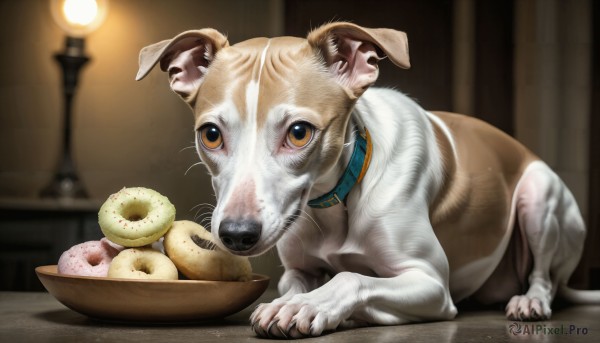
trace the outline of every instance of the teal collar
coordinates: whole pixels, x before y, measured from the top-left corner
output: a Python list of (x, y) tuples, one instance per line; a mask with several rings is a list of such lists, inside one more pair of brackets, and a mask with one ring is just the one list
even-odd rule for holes
[(342, 176), (335, 187), (329, 192), (317, 198), (308, 201), (308, 205), (313, 208), (327, 208), (346, 201), (347, 196), (351, 190), (356, 184), (360, 183), (369, 166), (372, 152), (372, 145), (369, 133), (365, 128), (365, 135), (358, 133), (356, 135), (353, 152), (349, 162)]

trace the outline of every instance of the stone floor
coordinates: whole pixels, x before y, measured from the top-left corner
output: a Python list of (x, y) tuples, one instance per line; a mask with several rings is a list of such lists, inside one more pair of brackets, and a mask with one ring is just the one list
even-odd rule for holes
[[(255, 342), (266, 341), (255, 337), (247, 321), (253, 306), (224, 320), (181, 325), (142, 324), (136, 323), (114, 323), (94, 320), (79, 314), (65, 307), (47, 293), (28, 293), (0, 292), (0, 342), (181, 342)], [(500, 310), (465, 310), (453, 321), (416, 324), (386, 327), (370, 327), (331, 333), (321, 337), (302, 340), (304, 342), (342, 342), (346, 343), (395, 342), (433, 342), (437, 343), (450, 342), (518, 342), (526, 341), (553, 342), (600, 342), (600, 306), (575, 306), (555, 310), (552, 320), (538, 323), (522, 323), (507, 321)], [(268, 301), (275, 296), (275, 292), (269, 289), (258, 301)]]

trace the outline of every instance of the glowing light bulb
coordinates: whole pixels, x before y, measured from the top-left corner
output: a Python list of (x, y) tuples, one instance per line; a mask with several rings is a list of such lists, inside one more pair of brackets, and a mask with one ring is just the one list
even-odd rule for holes
[(57, 24), (70, 36), (75, 37), (83, 37), (96, 29), (101, 25), (105, 18), (107, 13), (108, 5), (109, 0), (49, 0), (52, 15)]
[(63, 7), (65, 18), (70, 24), (85, 26), (91, 24), (94, 20), (98, 12), (98, 6), (95, 0), (65, 0)]

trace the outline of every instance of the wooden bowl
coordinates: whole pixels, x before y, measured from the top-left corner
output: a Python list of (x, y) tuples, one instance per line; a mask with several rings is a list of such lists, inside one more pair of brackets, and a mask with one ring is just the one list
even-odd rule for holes
[(267, 288), (270, 279), (266, 276), (253, 273), (253, 280), (244, 282), (189, 280), (152, 280), (122, 279), (98, 277), (89, 277), (58, 274), (56, 265), (36, 267), (36, 274), (46, 289), (59, 301), (70, 309), (90, 317), (107, 320), (157, 322), (178, 322), (195, 321), (222, 318), (240, 311), (254, 302)]

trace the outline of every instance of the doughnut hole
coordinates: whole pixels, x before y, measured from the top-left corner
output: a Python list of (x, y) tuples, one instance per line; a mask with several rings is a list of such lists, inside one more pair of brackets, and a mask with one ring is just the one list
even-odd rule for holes
[(150, 204), (140, 201), (135, 201), (126, 206), (121, 208), (121, 212), (120, 215), (124, 218), (129, 221), (138, 221), (142, 220), (146, 218), (149, 212)]
[(133, 264), (133, 268), (137, 271), (147, 274), (153, 274), (153, 268), (149, 265), (149, 261), (147, 261), (143, 259), (137, 259)]
[(103, 257), (102, 255), (98, 253), (99, 254), (92, 254), (87, 256), (86, 259), (88, 263), (92, 266), (96, 266), (99, 265), (102, 261)]

